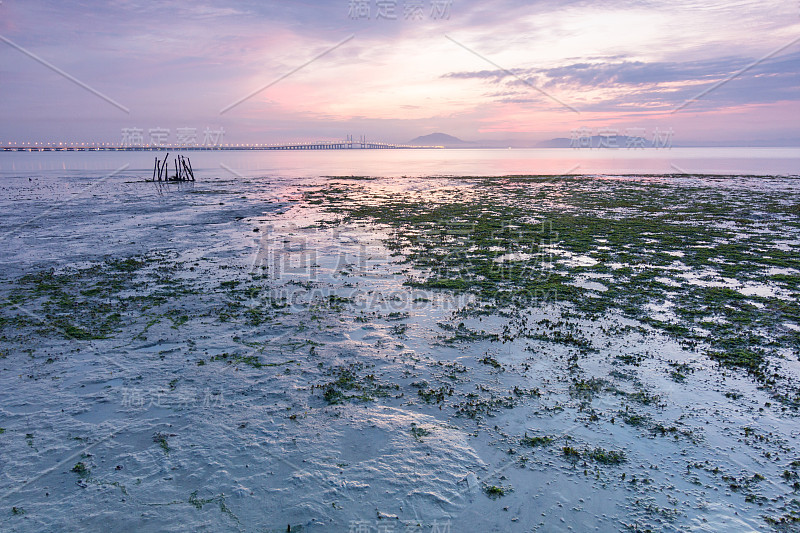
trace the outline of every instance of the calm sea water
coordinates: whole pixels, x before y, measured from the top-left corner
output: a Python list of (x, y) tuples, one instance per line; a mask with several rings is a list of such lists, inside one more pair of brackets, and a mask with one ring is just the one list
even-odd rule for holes
[[(713, 174), (800, 175), (800, 148), (673, 148), (632, 150), (626, 149), (538, 149), (374, 150), (234, 152), (187, 152), (199, 178), (232, 176), (307, 177), (334, 175), (390, 176), (475, 175), (546, 174), (550, 175), (581, 174)], [(0, 157), (0, 176), (63, 175), (104, 175), (116, 171), (127, 176), (151, 177), (155, 152), (1, 152)]]

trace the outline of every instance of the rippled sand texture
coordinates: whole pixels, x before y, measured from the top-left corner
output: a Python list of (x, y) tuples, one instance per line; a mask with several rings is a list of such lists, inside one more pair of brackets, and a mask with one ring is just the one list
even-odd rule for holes
[(696, 531), (788, 530), (800, 521), (798, 432), (800, 327), (798, 182), (790, 178), (631, 176), (610, 177), (215, 179), (164, 187), (120, 175), (110, 179), (62, 178), (54, 171), (41, 177), (4, 179), (0, 213), (0, 338), (0, 512), (3, 530), (260, 531)]

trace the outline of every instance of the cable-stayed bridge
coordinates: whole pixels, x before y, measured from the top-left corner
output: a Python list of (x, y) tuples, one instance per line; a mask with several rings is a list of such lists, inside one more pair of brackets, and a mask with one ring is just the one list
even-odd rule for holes
[(377, 141), (369, 141), (362, 135), (357, 141), (349, 134), (345, 140), (333, 141), (321, 141), (290, 143), (260, 144), (221, 144), (217, 145), (177, 144), (165, 144), (151, 145), (147, 144), (131, 146), (123, 145), (114, 145), (110, 143), (35, 143), (11, 144), (0, 146), (0, 150), (5, 151), (157, 151), (169, 150), (204, 151), (285, 150), (351, 150), (398, 149), (440, 149), (444, 146), (426, 146), (389, 143)]

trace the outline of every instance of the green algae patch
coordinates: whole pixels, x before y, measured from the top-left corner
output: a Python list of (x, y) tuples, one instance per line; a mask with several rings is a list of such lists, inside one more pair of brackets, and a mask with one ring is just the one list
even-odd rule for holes
[[(441, 188), (422, 195), (415, 191), (391, 191), (359, 184), (329, 184), (305, 194), (308, 201), (321, 201), (322, 209), (340, 216), (343, 222), (369, 222), (388, 228), (383, 244), (410, 267), (405, 284), (411, 288), (471, 295), (479, 302), (471, 311), (473, 315), (489, 315), (500, 309), (556, 303), (569, 306), (586, 318), (599, 318), (610, 312), (620, 313), (705, 354), (725, 369), (746, 374), (770, 390), (775, 399), (792, 408), (800, 407), (800, 390), (776, 370), (786, 348), (800, 358), (800, 335), (787, 333), (783, 324), (800, 322), (799, 274), (800, 256), (782, 247), (788, 231), (800, 233), (800, 226), (790, 191), (766, 189), (728, 190), (724, 187), (672, 186), (666, 177), (654, 180), (582, 180), (566, 177), (519, 176), (499, 178), (457, 178), (471, 183), (471, 189)], [(591, 340), (561, 329), (534, 332), (521, 328), (506, 332), (496, 340), (534, 339), (591, 351), (596, 349)], [(486, 341), (482, 335), (451, 328), (443, 343)], [(672, 376), (676, 382), (687, 378), (678, 368)]]

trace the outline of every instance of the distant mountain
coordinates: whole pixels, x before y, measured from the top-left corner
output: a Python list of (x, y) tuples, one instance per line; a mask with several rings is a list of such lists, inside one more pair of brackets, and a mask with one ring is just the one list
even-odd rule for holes
[(545, 141), (541, 141), (535, 144), (535, 147), (540, 148), (555, 148), (570, 147), (570, 138), (553, 138)]
[(638, 137), (622, 135), (610, 136), (595, 135), (576, 138), (561, 137), (538, 141), (519, 139), (486, 139), (474, 141), (466, 141), (444, 133), (434, 133), (417, 137), (407, 143), (411, 145), (430, 146), (443, 146), (447, 148), (479, 149), (488, 148), (496, 149), (517, 148), (550, 148), (621, 149), (689, 147), (800, 147), (800, 139), (794, 138), (788, 138), (769, 140), (734, 141), (693, 141), (673, 142), (673, 138)]
[(464, 147), (471, 144), (456, 137), (443, 133), (432, 133), (432, 134), (420, 136), (408, 142), (408, 144), (415, 145), (439, 146), (454, 147)]

